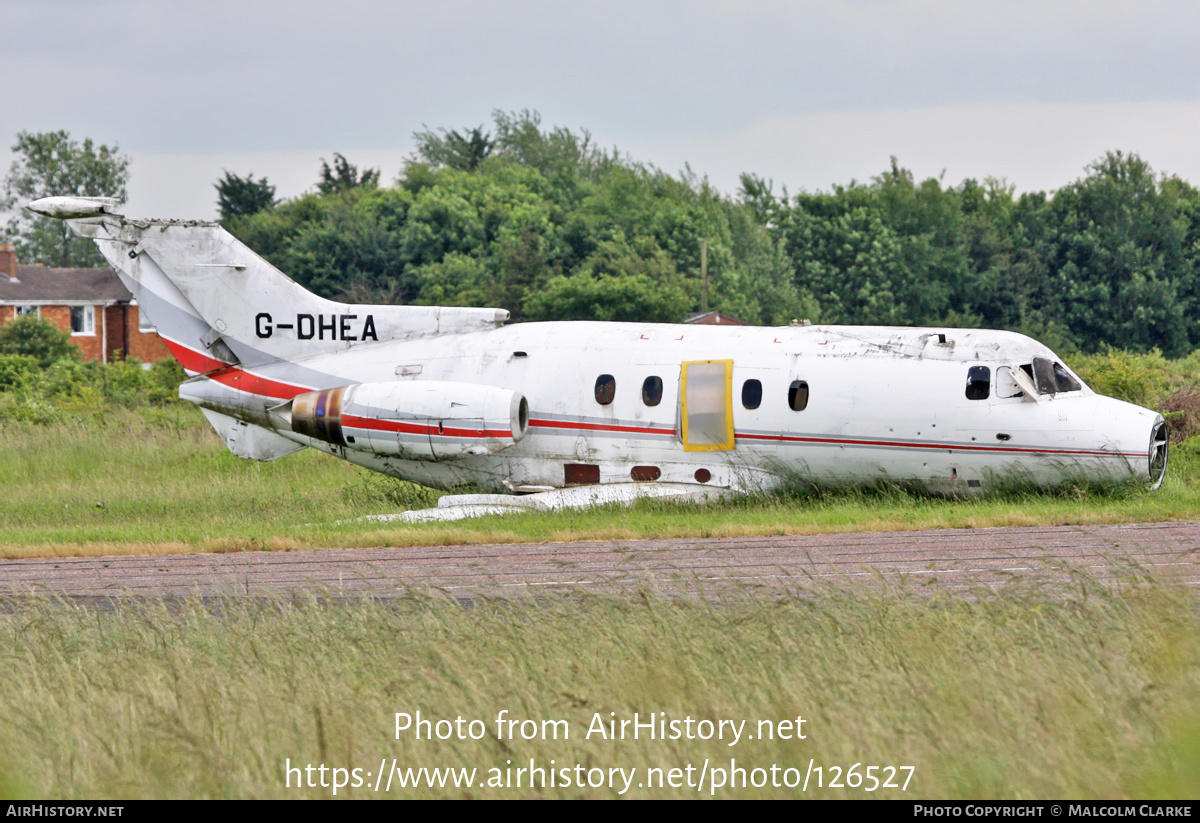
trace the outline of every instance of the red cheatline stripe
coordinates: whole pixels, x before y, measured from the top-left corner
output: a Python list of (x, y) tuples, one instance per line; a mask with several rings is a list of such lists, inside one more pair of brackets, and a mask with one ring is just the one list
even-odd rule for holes
[(299, 387), (255, 375), (241, 368), (210, 357), (175, 341), (164, 337), (164, 341), (185, 370), (204, 375), (217, 382), (248, 393), (287, 400), (312, 389), (304, 387)]
[[(184, 368), (195, 373), (206, 373), (209, 378), (236, 389), (273, 398), (288, 399), (312, 390), (264, 378), (205, 355), (164, 336), (164, 341)], [(947, 444), (824, 438), (766, 434), (735, 434), (736, 439), (785, 442), (964, 451), (995, 453), (1009, 453), (1140, 458), (1143, 454), (1080, 450), (1060, 450), (980, 445), (976, 446)], [(586, 431), (674, 435), (674, 429), (569, 421), (531, 419), (529, 425), (533, 427)], [(434, 427), (344, 415), (343, 425), (359, 428), (425, 434), (439, 434)], [(458, 437), (511, 437), (509, 430), (474, 430), (443, 427), (442, 435)]]
[[(979, 445), (965, 445), (887, 441), (809, 437), (769, 434), (749, 434), (735, 433), (736, 439), (778, 442), (808, 443), (834, 445), (850, 445), (920, 449), (967, 451), (991, 453), (1022, 453), (1079, 456), (1094, 456), (1135, 458), (1143, 456), (1139, 453), (1122, 453), (1088, 450), (1044, 449)], [(609, 424), (533, 419), (529, 425), (536, 427), (628, 433), (644, 433), (674, 435), (674, 430)]]
[(260, 377), (237, 367), (229, 366), (214, 372), (204, 375), (212, 380), (242, 391), (275, 399), (287, 400), (312, 390), (304, 387), (298, 387)]
[(555, 421), (535, 419), (531, 419), (529, 423), (530, 427), (559, 428), (573, 430), (600, 431), (609, 431), (627, 433), (641, 433), (671, 435), (675, 434), (675, 429), (658, 428), (635, 426), (624, 426), (612, 424), (602, 424), (567, 421)]
[(814, 443), (836, 445), (854, 445), (903, 448), (986, 452), (991, 453), (1029, 453), (1078, 456), (1132, 457), (1145, 456), (1138, 453), (1125, 453), (1083, 450), (1065, 450), (976, 445), (966, 445), (842, 439), (760, 434), (736, 434), (737, 439), (765, 440), (779, 442)]
[(230, 365), (224, 362), (195, 351), (169, 338), (163, 336), (162, 338), (171, 352), (182, 366), (188, 371), (199, 374), (223, 368)]
[(439, 436), (486, 438), (512, 438), (512, 432), (508, 430), (483, 430), (456, 428), (443, 425), (441, 432), (435, 426), (399, 421), (384, 420), (343, 414), (341, 420), (344, 428), (411, 433)]

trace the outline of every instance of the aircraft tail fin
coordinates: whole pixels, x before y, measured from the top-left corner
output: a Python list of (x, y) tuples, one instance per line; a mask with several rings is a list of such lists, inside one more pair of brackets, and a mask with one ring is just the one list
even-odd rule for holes
[(108, 198), (48, 198), (29, 204), (32, 211), (67, 220), (75, 234), (92, 238), (187, 371), (195, 375), (232, 364), (248, 368), (282, 360), (297, 361), (387, 340), (495, 328), (508, 320), (508, 311), (496, 309), (344, 304), (312, 294), (244, 245), (217, 223), (194, 221), (135, 220), (113, 213), (118, 202)]

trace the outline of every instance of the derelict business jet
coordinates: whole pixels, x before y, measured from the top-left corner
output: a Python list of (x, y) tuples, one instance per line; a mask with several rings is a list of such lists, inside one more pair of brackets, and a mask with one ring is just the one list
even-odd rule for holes
[(271, 461), (309, 446), (380, 472), (442, 489), (469, 483), (495, 493), (443, 498), (442, 518), (519, 508), (548, 508), (638, 497), (732, 493), (768, 489), (792, 479), (823, 484), (893, 481), (921, 484), (938, 493), (973, 493), (1007, 480), (1045, 486), (1067, 481), (1163, 483), (1168, 457), (1167, 427), (1161, 414), (1094, 393), (1046, 347), (1020, 334), (1000, 331), (836, 326), (744, 327), (586, 322), (505, 323), (510, 313), (496, 309), (343, 304), (314, 296), (214, 223), (127, 219), (114, 212), (120, 200), (53, 196), (30, 204), (31, 211), (67, 220), (76, 234), (93, 239), (189, 375), (179, 394), (198, 406), (235, 455)]

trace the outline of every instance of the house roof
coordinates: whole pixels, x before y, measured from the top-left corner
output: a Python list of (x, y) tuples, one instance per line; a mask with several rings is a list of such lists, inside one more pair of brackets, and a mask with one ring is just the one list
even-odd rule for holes
[(745, 326), (753, 324), (734, 318), (719, 311), (710, 311), (689, 315), (683, 322), (687, 324), (714, 325), (740, 325)]
[(132, 295), (121, 282), (113, 270), (106, 268), (52, 268), (39, 265), (17, 265), (17, 282), (0, 275), (0, 304), (64, 303), (107, 304), (132, 301)]

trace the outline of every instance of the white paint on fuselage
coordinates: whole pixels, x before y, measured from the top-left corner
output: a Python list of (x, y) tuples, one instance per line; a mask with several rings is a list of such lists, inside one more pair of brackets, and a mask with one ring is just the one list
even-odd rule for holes
[[(748, 327), (599, 323), (535, 323), (504, 326), (504, 309), (347, 305), (312, 295), (215, 223), (123, 220), (105, 199), (43, 202), (32, 207), (69, 220), (73, 231), (95, 241), (191, 374), (208, 373), (181, 386), (181, 395), (216, 414), (214, 425), (234, 451), (267, 460), (287, 454), (292, 442), (311, 446), (375, 470), (441, 487), (473, 482), (493, 491), (557, 489), (567, 483), (565, 464), (595, 466), (601, 484), (631, 483), (634, 467), (656, 467), (659, 482), (745, 490), (773, 487), (792, 478), (820, 482), (917, 481), (937, 490), (969, 492), (1006, 477), (1042, 485), (1069, 480), (1150, 480), (1151, 438), (1158, 434), (1160, 466), (1165, 467), (1165, 430), (1157, 413), (1095, 394), (1087, 387), (1057, 395), (1021, 396), (998, 372), (1054, 355), (1035, 340), (1010, 332), (872, 327)], [(308, 390), (408, 380), (429, 380), (502, 388), (527, 398), (531, 421), (526, 435), (495, 453), (432, 460), (400, 459), (298, 435), (274, 408)], [(681, 364), (707, 360), (732, 361), (733, 448), (689, 452), (681, 441)], [(985, 400), (966, 399), (968, 369), (987, 365), (991, 388)], [(790, 409), (787, 395), (793, 379), (807, 382), (810, 402), (802, 412)], [(653, 408), (642, 401), (642, 382), (652, 375), (663, 379), (663, 400)], [(600, 374), (616, 377), (615, 399), (609, 406), (598, 403), (593, 390)], [(762, 381), (762, 405), (752, 410), (741, 403), (741, 388), (748, 378)], [(242, 431), (243, 424), (265, 428), (268, 433)]]
[[(286, 383), (299, 371), (326, 375), (328, 386), (403, 380), (442, 380), (495, 386), (519, 392), (529, 400), (531, 424), (527, 437), (500, 454), (439, 463), (387, 459), (315, 441), (308, 444), (374, 469), (442, 487), (473, 481), (493, 490), (563, 486), (565, 463), (598, 464), (601, 483), (629, 483), (632, 466), (658, 466), (662, 482), (694, 483), (697, 469), (711, 471), (710, 485), (742, 489), (772, 487), (791, 478), (827, 483), (887, 480), (922, 482), (937, 490), (969, 492), (1005, 475), (1042, 485), (1076, 478), (1113, 479), (1146, 477), (1149, 440), (1155, 414), (1086, 389), (1032, 401), (1022, 397), (999, 398), (995, 389), (999, 366), (1029, 363), (1034, 356), (1055, 357), (1044, 345), (1011, 332), (896, 328), (797, 326), (779, 328), (564, 322), (519, 324), (491, 330), (387, 342), (254, 370), (258, 375)], [(728, 451), (685, 452), (679, 434), (681, 363), (698, 360), (733, 360), (732, 395), (737, 447)], [(966, 399), (967, 370), (975, 364), (991, 368), (992, 389), (987, 400)], [(811, 393), (807, 409), (796, 413), (787, 404), (791, 381), (806, 380)], [(615, 401), (604, 407), (594, 399), (595, 380), (602, 373), (616, 377)], [(741, 385), (751, 377), (762, 382), (762, 403), (756, 410), (742, 407)], [(658, 375), (664, 384), (662, 402), (650, 408), (641, 400), (644, 379)], [(397, 377), (397, 367), (415, 367), (420, 373)]]

